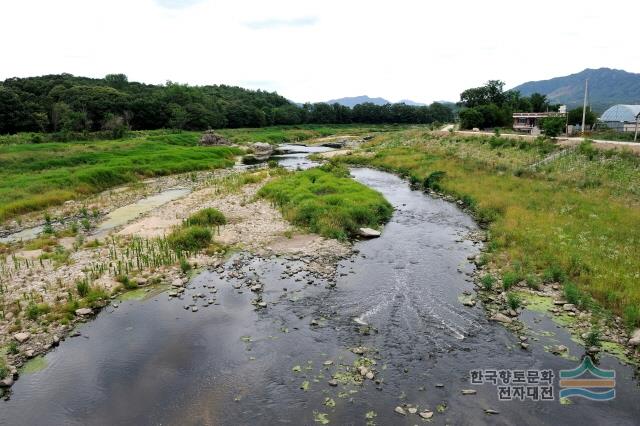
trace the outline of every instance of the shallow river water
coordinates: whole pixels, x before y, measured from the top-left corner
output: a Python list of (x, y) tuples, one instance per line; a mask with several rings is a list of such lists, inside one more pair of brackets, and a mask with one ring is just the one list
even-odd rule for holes
[[(207, 424), (222, 425), (319, 424), (325, 420), (338, 425), (412, 425), (424, 422), (415, 414), (404, 416), (394, 413), (395, 406), (410, 404), (434, 411), (433, 424), (470, 425), (494, 424), (517, 425), (528, 424), (633, 425), (640, 419), (640, 396), (632, 369), (607, 356), (603, 357), (600, 368), (616, 369), (616, 399), (602, 403), (576, 398), (571, 405), (559, 404), (556, 378), (555, 401), (499, 401), (496, 387), (489, 385), (475, 386), (469, 383), (470, 369), (572, 369), (579, 363), (547, 353), (542, 346), (555, 342), (565, 344), (579, 358), (582, 350), (547, 318), (531, 313), (524, 314), (524, 322), (540, 332), (527, 352), (519, 348), (517, 338), (502, 326), (488, 321), (482, 307), (466, 307), (458, 300), (463, 291), (474, 288), (466, 272), (474, 270), (466, 259), (481, 248), (465, 237), (477, 228), (471, 218), (451, 203), (425, 196), (391, 174), (367, 169), (353, 169), (352, 174), (359, 181), (381, 192), (397, 209), (380, 238), (356, 243), (357, 254), (341, 263), (335, 288), (304, 271), (302, 261), (277, 257), (261, 258), (240, 252), (226, 262), (223, 272), (205, 271), (192, 280), (183, 300), (171, 299), (165, 293), (107, 308), (94, 319), (78, 328), (82, 336), (68, 339), (46, 357), (46, 367), (38, 372), (21, 375), (8, 402), (0, 402), (0, 424), (77, 425)], [(358, 357), (349, 350), (357, 346), (371, 349), (364, 356), (375, 360), (375, 381), (331, 387), (327, 382), (336, 373), (344, 372)], [(269, 307), (257, 310), (250, 302), (257, 296), (227, 274), (237, 270), (264, 285), (263, 299)], [(198, 313), (183, 309), (200, 292)], [(476, 395), (462, 395), (461, 389), (476, 389)], [(497, 410), (499, 414), (485, 414), (485, 409)]]

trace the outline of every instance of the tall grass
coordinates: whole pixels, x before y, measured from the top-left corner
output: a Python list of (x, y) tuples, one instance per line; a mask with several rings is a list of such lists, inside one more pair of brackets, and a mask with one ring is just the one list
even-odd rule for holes
[(109, 188), (151, 176), (166, 175), (190, 171), (229, 167), (234, 164), (233, 157), (239, 153), (238, 149), (227, 147), (212, 147), (186, 146), (181, 143), (175, 143), (175, 139), (194, 138), (188, 135), (179, 134), (111, 141), (34, 144), (0, 145), (0, 222), (26, 212), (39, 210), (76, 198), (99, 192)]
[(346, 170), (342, 167), (329, 166), (319, 169), (312, 169), (283, 176), (265, 185), (259, 192), (259, 196), (269, 199), (282, 210), (284, 217), (296, 225), (305, 227), (324, 236), (343, 240), (356, 235), (359, 227), (377, 227), (390, 219), (393, 208), (379, 193), (345, 176)]

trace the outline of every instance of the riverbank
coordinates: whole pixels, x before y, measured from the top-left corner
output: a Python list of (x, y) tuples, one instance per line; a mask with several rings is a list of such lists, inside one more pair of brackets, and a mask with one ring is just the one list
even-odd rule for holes
[[(185, 190), (180, 198), (170, 200), (145, 214), (114, 223), (103, 233), (90, 228), (73, 236), (55, 232), (31, 241), (6, 245), (2, 272), (3, 315), (0, 321), (0, 343), (7, 360), (6, 370), (12, 372), (3, 386), (10, 386), (17, 375), (17, 370), (28, 360), (45, 353), (74, 331), (77, 324), (84, 322), (106, 306), (118, 307), (120, 297), (139, 297), (172, 287), (179, 290), (187, 283), (190, 269), (215, 268), (223, 261), (226, 252), (241, 250), (263, 256), (280, 255), (297, 256), (305, 258), (305, 269), (319, 274), (329, 280), (335, 272), (335, 262), (351, 253), (349, 245), (314, 235), (302, 233), (285, 221), (278, 210), (256, 196), (258, 189), (281, 171), (277, 169), (266, 169), (253, 172), (207, 172), (189, 177), (178, 176), (147, 183), (155, 189), (166, 188), (178, 183)], [(214, 243), (204, 251), (192, 254), (186, 260), (188, 268), (174, 256), (167, 256), (163, 251), (164, 238), (171, 230), (194, 212), (207, 207), (214, 207), (226, 215), (228, 223), (214, 236)], [(99, 217), (109, 217), (110, 212), (127, 208), (125, 203), (142, 199), (151, 192), (149, 188), (125, 188), (95, 196), (96, 207), (102, 214), (95, 219), (100, 230)], [(134, 293), (126, 293), (134, 287)]]
[[(579, 337), (596, 329), (603, 339), (617, 345), (625, 345), (624, 355), (633, 358), (638, 356), (631, 333), (640, 323), (638, 304), (640, 293), (634, 284), (640, 274), (634, 253), (640, 250), (637, 225), (640, 221), (640, 195), (637, 190), (640, 179), (637, 157), (593, 150), (584, 144), (577, 150), (556, 155), (562, 149), (553, 145), (517, 141), (504, 137), (460, 137), (415, 131), (377, 137), (368, 147), (338, 159), (351, 164), (373, 166), (398, 173), (408, 179), (417, 188), (448, 194), (447, 198), (468, 209), (488, 231), (488, 249), (479, 262), (490, 270), (502, 301), (506, 307), (511, 287), (549, 293), (557, 302), (567, 301), (554, 310), (566, 309), (580, 319), (575, 331)], [(515, 298), (511, 297), (511, 303), (516, 306)], [(553, 160), (543, 161), (552, 155)]]

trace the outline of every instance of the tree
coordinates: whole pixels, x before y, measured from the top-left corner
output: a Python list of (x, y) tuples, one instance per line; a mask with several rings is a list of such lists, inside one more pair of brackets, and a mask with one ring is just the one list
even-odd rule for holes
[(541, 127), (542, 131), (545, 135), (549, 137), (554, 138), (560, 135), (563, 131), (565, 127), (565, 119), (562, 117), (548, 117), (541, 119)]
[(173, 129), (184, 129), (187, 122), (188, 118), (187, 112), (185, 108), (177, 104), (171, 104), (169, 107), (169, 115), (168, 126)]
[(106, 115), (104, 120), (102, 124), (102, 129), (105, 130), (110, 131), (113, 139), (119, 139), (123, 137), (128, 129), (123, 116), (112, 114), (110, 113)]
[[(583, 107), (579, 107), (569, 111), (567, 119), (568, 120), (568, 124), (573, 125), (582, 125)], [(592, 112), (590, 107), (587, 107), (585, 119), (586, 125), (594, 125), (597, 119), (597, 115)]]
[(505, 102), (507, 98), (503, 90), (505, 83), (499, 80), (489, 80), (486, 85), (480, 87), (468, 89), (462, 92), (460, 96), (462, 106), (463, 105), (471, 108), (482, 105), (493, 104), (501, 107)]
[(546, 95), (538, 93), (534, 93), (529, 97), (532, 109), (532, 112), (545, 112), (550, 109), (550, 105), (547, 99)]
[(128, 77), (124, 74), (107, 74), (104, 79), (108, 86), (119, 90), (123, 90), (127, 87), (128, 83)]
[(469, 129), (478, 128), (482, 127), (484, 120), (483, 114), (477, 110), (473, 108), (466, 108), (468, 109), (461, 110), (459, 114), (461, 128), (465, 129)]

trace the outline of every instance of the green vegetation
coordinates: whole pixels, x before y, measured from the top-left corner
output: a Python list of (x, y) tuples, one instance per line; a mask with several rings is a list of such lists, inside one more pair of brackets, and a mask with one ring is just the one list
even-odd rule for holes
[(345, 240), (344, 239), (356, 235), (359, 227), (377, 227), (390, 219), (393, 208), (380, 194), (348, 178), (348, 172), (344, 167), (332, 164), (316, 169), (312, 169), (283, 176), (265, 185), (259, 192), (259, 196), (269, 199), (282, 210), (284, 217), (295, 225), (305, 227), (323, 236)]
[(504, 91), (504, 82), (497, 80), (489, 80), (485, 86), (467, 89), (460, 94), (460, 104), (464, 107), (459, 113), (461, 129), (505, 127), (511, 128), (512, 122), (512, 113), (516, 111), (521, 112), (535, 112), (554, 111), (558, 107), (549, 103), (545, 95), (538, 93), (533, 93), (528, 97), (521, 96), (519, 92), (514, 90)]
[(6, 359), (5, 361), (4, 357), (0, 356), (0, 379), (2, 379), (6, 377), (9, 373), (9, 370), (6, 364)]
[(413, 181), (422, 182), (432, 173), (439, 171), (447, 173), (438, 181), (441, 190), (463, 201), (489, 231), (488, 261), (505, 271), (507, 286), (534, 274), (547, 282), (572, 283), (580, 292), (580, 301), (592, 307), (591, 299), (623, 316), (629, 326), (640, 325), (640, 289), (637, 285), (640, 269), (637, 254), (640, 250), (640, 158), (626, 153), (597, 151), (587, 144), (539, 167), (530, 167), (558, 149), (547, 141), (526, 142), (502, 137), (439, 135), (419, 130), (411, 130), (378, 136), (365, 150), (365, 155), (340, 156), (340, 161), (376, 167), (395, 172)]
[[(234, 162), (232, 157), (240, 152), (230, 147), (197, 147), (197, 134), (177, 135), (153, 136), (127, 140), (65, 143), (0, 145), (0, 222), (19, 214), (39, 210), (116, 186), (151, 176), (165, 175), (196, 170), (204, 170), (231, 166)], [(180, 145), (188, 135), (191, 143), (187, 146)]]
[(507, 304), (511, 309), (515, 310), (519, 308), (521, 306), (522, 302), (521, 298), (516, 293), (512, 292), (508, 292), (506, 297), (507, 303)]
[(218, 210), (214, 208), (205, 208), (188, 217), (185, 221), (185, 225), (194, 225), (205, 226), (218, 227), (226, 224), (227, 222), (226, 218), (223, 213)]
[(495, 283), (495, 278), (489, 274), (485, 274), (485, 275), (481, 277), (480, 281), (484, 290), (488, 291), (492, 290), (493, 286)]
[[(193, 130), (257, 127), (277, 125), (319, 124), (378, 123), (424, 123), (453, 121), (453, 111), (446, 105), (435, 103), (430, 106), (415, 106), (400, 104), (375, 105), (371, 103), (356, 105), (353, 109), (339, 104), (316, 103), (299, 106), (277, 94), (259, 90), (255, 91), (223, 85), (191, 86), (169, 82), (165, 85), (152, 85), (129, 82), (125, 74), (110, 74), (101, 80), (62, 74), (27, 78), (11, 78), (0, 83), (0, 134), (23, 132), (54, 132), (59, 140), (69, 140), (90, 131), (100, 131), (103, 137), (120, 138), (130, 129), (143, 130), (166, 128)], [(32, 141), (36, 143), (43, 141), (41, 135), (32, 135)]]
[(173, 230), (167, 237), (168, 242), (170, 247), (179, 252), (194, 253), (207, 247), (212, 240), (212, 233), (210, 229), (204, 226), (188, 225)]

